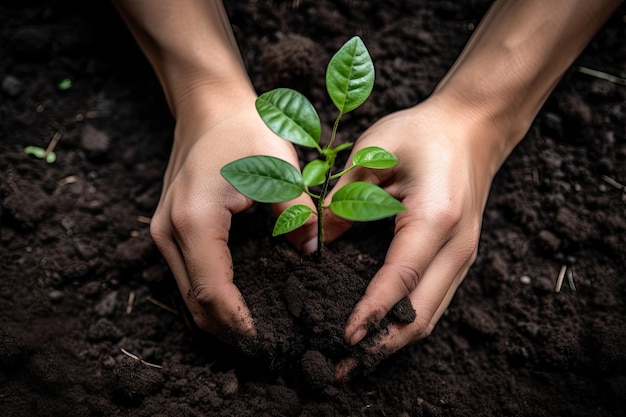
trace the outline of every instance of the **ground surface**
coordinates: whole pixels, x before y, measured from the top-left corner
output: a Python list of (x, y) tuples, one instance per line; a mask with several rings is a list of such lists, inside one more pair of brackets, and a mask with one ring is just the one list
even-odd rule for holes
[[(333, 355), (315, 344), (315, 332), (270, 342), (275, 358), (251, 358), (188, 326), (170, 272), (149, 238), (147, 220), (155, 207), (167, 158), (173, 125), (154, 75), (108, 3), (64, 1), (54, 3), (26, 1), (17, 6), (0, 6), (0, 76), (2, 83), (0, 106), (0, 414), (4, 416), (493, 416), (617, 416), (624, 409), (626, 394), (626, 219), (626, 163), (624, 112), (626, 87), (578, 72), (579, 65), (624, 77), (626, 73), (623, 41), (625, 9), (619, 9), (567, 74), (540, 113), (528, 135), (497, 175), (485, 215), (478, 259), (441, 322), (427, 340), (407, 348), (380, 364), (373, 373), (345, 385), (330, 385), (319, 363)], [(369, 48), (379, 74), (371, 100), (344, 124), (343, 140), (355, 137), (380, 116), (424, 99), (453, 61), (488, 6), (488, 1), (438, 2), (286, 1), (237, 2), (228, 8), (244, 56), (258, 91), (297, 83), (318, 107), (328, 104), (318, 71), (285, 60), (285, 53), (298, 43), (318, 53), (322, 64), (349, 36), (360, 34)], [(235, 218), (232, 241), (237, 281), (259, 321), (266, 304), (278, 312), (287, 309), (293, 318), (282, 329), (314, 314), (299, 301), (286, 301), (288, 296), (314, 293), (321, 282), (297, 278), (302, 262), (282, 241), (268, 238), (272, 220), (261, 205)], [(391, 221), (359, 226), (333, 247), (346, 251), (356, 264), (347, 268), (366, 280), (382, 261), (391, 232)], [(25, 155), (22, 148), (29, 145), (46, 147), (58, 131), (61, 136), (54, 165)], [(355, 296), (338, 293), (321, 300), (322, 314), (331, 300)], [(554, 291), (561, 270), (566, 271), (561, 292)], [(60, 91), (57, 84), (68, 77), (72, 88)], [(285, 265), (273, 264), (275, 254), (287, 260)], [(273, 283), (282, 267), (287, 277)], [(290, 38), (294, 33), (314, 41)], [(325, 124), (333, 115), (322, 113)]]

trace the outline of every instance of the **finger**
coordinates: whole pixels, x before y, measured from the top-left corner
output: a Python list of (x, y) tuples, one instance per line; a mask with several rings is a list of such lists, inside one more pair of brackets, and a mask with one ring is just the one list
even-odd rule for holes
[(358, 361), (353, 357), (349, 357), (343, 359), (339, 361), (335, 367), (335, 380), (341, 382), (347, 382), (358, 365)]
[(419, 283), (409, 296), (417, 317), (409, 324), (393, 324), (392, 328), (402, 331), (396, 332), (392, 331), (377, 343), (384, 347), (384, 352), (394, 352), (401, 347), (411, 342), (427, 337), (432, 331), (435, 325), (449, 304), (458, 287), (465, 276), (474, 259), (476, 246), (468, 243), (467, 235), (462, 235), (447, 243), (428, 267)]
[(229, 341), (237, 334), (251, 336), (255, 334), (252, 318), (242, 296), (232, 281), (233, 273), (231, 256), (226, 243), (231, 215), (226, 208), (214, 205), (211, 211), (210, 204), (205, 213), (199, 216), (179, 208), (174, 211), (167, 203), (159, 212), (172, 213), (171, 217), (155, 215), (151, 229), (152, 236), (172, 271), (180, 291), (197, 325), (202, 329)]
[(434, 300), (430, 305), (423, 303), (419, 293), (414, 294), (410, 298), (413, 305), (419, 306), (416, 310), (416, 319), (411, 324), (392, 323), (389, 328), (389, 332), (381, 335), (377, 343), (376, 351), (385, 352), (387, 356), (397, 351), (403, 347), (409, 344), (425, 338), (430, 335), (450, 304), (459, 286), (467, 274), (471, 265), (466, 265), (454, 278), (453, 283), (450, 287), (441, 301), (437, 304), (437, 300)]
[[(433, 266), (433, 270), (441, 273), (431, 273), (431, 269), (428, 270), (419, 286), (409, 298), (416, 311), (416, 318), (411, 324), (395, 323), (390, 323), (385, 332), (380, 332), (371, 345), (367, 349), (369, 359), (375, 359), (374, 363), (368, 363), (369, 367), (373, 368), (380, 362), (407, 345), (428, 336), (442, 316), (453, 298), (456, 291), (470, 268), (470, 264), (464, 266), (452, 278), (453, 285), (448, 287), (443, 298), (439, 299), (430, 296), (431, 292), (437, 294), (440, 290), (431, 291), (431, 281), (435, 287), (442, 281), (449, 281), (449, 276), (444, 276), (451, 270), (440, 270), (438, 261)], [(336, 380), (341, 381), (348, 381), (359, 367), (359, 360), (350, 357), (342, 360), (336, 365)], [(424, 293), (429, 294), (430, 301), (424, 301)], [(424, 283), (424, 290), (421, 289)]]
[[(363, 296), (358, 302), (348, 320), (345, 332), (346, 340), (351, 345), (358, 343), (367, 333), (367, 329), (373, 324), (378, 324), (383, 317), (403, 298), (409, 295), (418, 285), (429, 265), (445, 243), (447, 236), (431, 222), (431, 227), (424, 226), (429, 223), (421, 219), (417, 219), (413, 211), (400, 214), (396, 219), (398, 227), (387, 254), (384, 264), (372, 279)], [(410, 224), (403, 228), (401, 224)]]
[(207, 312), (214, 325), (243, 334), (254, 335), (253, 320), (240, 292), (233, 282), (233, 268), (231, 255), (227, 243), (230, 226), (231, 212), (221, 203), (206, 202), (202, 208), (202, 213), (192, 214), (185, 214), (184, 220), (173, 221), (176, 240), (180, 246), (188, 279), (189, 287), (183, 294), (189, 294), (202, 309)]

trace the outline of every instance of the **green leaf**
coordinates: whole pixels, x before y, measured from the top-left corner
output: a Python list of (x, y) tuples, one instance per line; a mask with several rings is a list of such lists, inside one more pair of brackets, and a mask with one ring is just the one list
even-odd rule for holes
[(333, 196), (331, 201), (330, 208), (335, 214), (346, 219), (354, 221), (371, 221), (380, 219), (394, 215), (406, 210), (403, 204), (397, 200), (381, 188), (373, 184), (366, 182), (354, 182), (346, 185), (339, 189)]
[(382, 148), (374, 146), (370, 146), (362, 149), (356, 152), (353, 158), (353, 165), (367, 167), (367, 168), (382, 169), (395, 166), (398, 162), (397, 157), (392, 153)]
[(232, 162), (222, 167), (221, 172), (222, 176), (242, 194), (256, 201), (266, 203), (284, 202), (296, 198), (301, 195), (305, 188), (301, 174), (294, 166), (281, 159), (269, 156), (250, 156)]
[(58, 83), (57, 87), (58, 89), (63, 91), (68, 90), (72, 87), (72, 82), (70, 78), (64, 78)]
[(373, 88), (375, 75), (374, 66), (368, 51), (360, 37), (356, 36), (345, 43), (335, 55), (331, 59), (328, 65), (326, 73), (326, 84), (327, 90), (333, 102), (341, 113), (347, 113), (359, 107), (369, 96)]
[(34, 146), (28, 146), (24, 148), (25, 154), (33, 156), (40, 159), (45, 159), (48, 164), (56, 162), (56, 155), (53, 151), (46, 154), (46, 150), (40, 147)]
[(255, 104), (258, 113), (268, 127), (275, 133), (281, 137), (293, 143), (304, 147), (313, 148), (319, 148), (319, 143), (321, 135), (321, 123), (318, 114), (308, 99), (303, 95), (295, 90), (284, 88), (279, 88), (266, 92), (257, 98)]
[(307, 206), (302, 204), (298, 204), (288, 208), (282, 212), (280, 216), (278, 217), (273, 230), (272, 235), (275, 236), (290, 232), (298, 228), (303, 225), (314, 211), (314, 210)]
[(303, 179), (306, 186), (314, 186), (322, 184), (324, 182), (327, 172), (331, 168), (327, 161), (317, 159), (312, 161), (305, 165), (302, 172)]

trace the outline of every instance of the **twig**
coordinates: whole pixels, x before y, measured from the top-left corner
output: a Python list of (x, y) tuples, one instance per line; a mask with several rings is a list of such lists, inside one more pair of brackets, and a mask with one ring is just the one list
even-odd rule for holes
[(76, 183), (78, 179), (78, 177), (74, 175), (70, 175), (58, 181), (57, 184), (60, 186), (64, 186), (70, 184)]
[(602, 175), (601, 179), (611, 186), (621, 191), (622, 191), (622, 201), (626, 202), (626, 185), (620, 183), (611, 177), (604, 175)]
[(134, 291), (130, 291), (127, 303), (126, 314), (129, 315), (132, 313), (134, 301), (136, 296)]
[(555, 290), (555, 292), (558, 293), (561, 291), (562, 284), (567, 270), (567, 266), (565, 265), (563, 265), (560, 270), (559, 275), (558, 274)]
[(574, 273), (573, 268), (571, 268), (568, 270), (567, 277), (569, 286), (572, 291), (576, 292), (576, 287), (574, 283)]
[(151, 218), (146, 216), (140, 215), (138, 215), (136, 219), (139, 223), (148, 224), (152, 223), (151, 222)]
[(137, 356), (129, 352), (123, 348), (120, 348), (121, 352), (133, 359), (138, 360), (140, 360), (141, 359)]
[(123, 348), (120, 348), (120, 351), (124, 354), (133, 359), (139, 361), (143, 364), (152, 367), (160, 369), (164, 368), (160, 365), (154, 364), (147, 362), (135, 355), (129, 352)]
[(585, 67), (578, 67), (578, 71), (584, 74), (588, 75), (604, 80), (618, 84), (622, 85), (626, 85), (626, 79), (610, 74), (601, 71), (595, 70)]
[(150, 302), (157, 306), (166, 310), (173, 314), (178, 315), (178, 310), (177, 312), (174, 308), (170, 307), (159, 301), (150, 296), (146, 296), (145, 299)]
[(626, 191), (626, 185), (624, 185), (620, 183), (611, 177), (604, 175), (602, 175), (602, 180), (603, 180), (610, 185), (615, 188), (619, 190)]
[(62, 138), (64, 129), (62, 128), (61, 128), (56, 131), (46, 149), (44, 154), (43, 159), (46, 159), (48, 155), (52, 152), (53, 152), (61, 138)]

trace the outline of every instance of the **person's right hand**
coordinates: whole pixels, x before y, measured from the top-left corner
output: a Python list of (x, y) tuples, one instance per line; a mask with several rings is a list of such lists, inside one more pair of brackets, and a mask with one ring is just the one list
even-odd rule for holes
[[(376, 357), (382, 359), (408, 344), (428, 336), (445, 310), (476, 256), (482, 216), (492, 179), (502, 160), (502, 140), (497, 129), (468, 112), (459, 111), (453, 103), (444, 99), (430, 99), (413, 108), (390, 114), (371, 126), (356, 142), (353, 153), (367, 146), (380, 146), (397, 155), (400, 160), (396, 166), (386, 170), (354, 169), (341, 178), (328, 196), (330, 202), (335, 191), (350, 181), (365, 181), (378, 184), (404, 203), (408, 210), (397, 215), (394, 236), (381, 269), (374, 276), (347, 321), (344, 336), (348, 345), (355, 345), (362, 341), (372, 327), (378, 325), (395, 304), (405, 297), (409, 298), (416, 312), (416, 319), (410, 324), (394, 323), (374, 340), (375, 346), (367, 348)], [(348, 229), (350, 223), (329, 212), (324, 225), (325, 235), (329, 241), (335, 239)], [(358, 364), (355, 358), (346, 358), (337, 365), (337, 379), (345, 379)]]
[[(230, 251), (227, 245), (232, 215), (251, 207), (252, 201), (236, 191), (221, 175), (219, 169), (233, 160), (252, 155), (269, 155), (281, 158), (298, 167), (298, 159), (294, 147), (287, 141), (278, 137), (267, 128), (257, 113), (253, 103), (255, 98), (253, 93), (229, 108), (226, 102), (219, 118), (208, 118), (200, 109), (178, 116), (173, 149), (164, 179), (162, 194), (151, 224), (151, 232), (153, 239), (172, 270), (181, 293), (197, 325), (202, 329), (230, 342), (242, 335), (251, 336), (255, 334), (252, 317), (240, 292), (233, 282), (233, 267)], [(310, 252), (306, 244), (317, 235), (314, 215), (306, 225), (290, 234), (288, 238), (297, 249)], [(273, 205), (274, 213), (279, 213), (294, 201)], [(309, 196), (303, 195), (296, 202), (314, 206)]]

